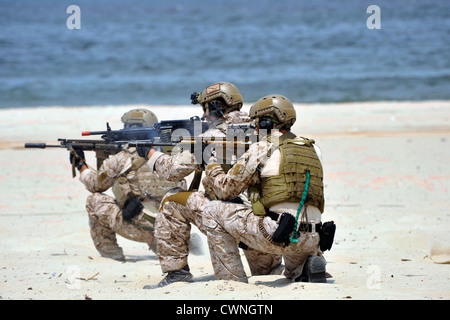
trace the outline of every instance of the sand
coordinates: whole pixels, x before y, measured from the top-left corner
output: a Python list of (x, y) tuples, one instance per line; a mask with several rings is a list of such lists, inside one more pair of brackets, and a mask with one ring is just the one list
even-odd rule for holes
[[(142, 286), (156, 284), (163, 278), (157, 257), (143, 244), (118, 238), (128, 260), (123, 263), (100, 257), (93, 246), (89, 231), (87, 215), (84, 208), (88, 193), (77, 179), (72, 179), (67, 150), (61, 149), (23, 149), (24, 142), (38, 142), (57, 143), (57, 138), (81, 138), (82, 130), (104, 130), (107, 120), (113, 129), (121, 129), (120, 116), (134, 106), (55, 107), (0, 110), (0, 236), (0, 299), (25, 300), (141, 299), (168, 300), (270, 300), (293, 299), (370, 300), (378, 299), (401, 300), (448, 300), (450, 296), (450, 206), (449, 202), (450, 176), (450, 101), (427, 101), (423, 102), (380, 102), (296, 105), (298, 116), (293, 132), (315, 139), (322, 150), (324, 163), (326, 206), (323, 221), (335, 220), (337, 231), (332, 250), (326, 252), (327, 270), (331, 276), (326, 284), (291, 283), (282, 276), (249, 276), (249, 284), (215, 280), (205, 238), (195, 227), (193, 231), (195, 243), (188, 261), (196, 282), (174, 284), (160, 289), (142, 290)], [(144, 106), (154, 111), (160, 120), (186, 118), (199, 114), (198, 108), (187, 106)], [(92, 152), (87, 153), (88, 163), (95, 164)]]

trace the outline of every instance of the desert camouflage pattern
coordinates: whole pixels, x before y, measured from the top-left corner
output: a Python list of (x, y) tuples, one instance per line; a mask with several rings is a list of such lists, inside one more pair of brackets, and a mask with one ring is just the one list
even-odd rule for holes
[[(131, 167), (138, 156), (134, 148), (122, 150), (117, 154), (106, 159), (98, 171), (93, 170), (89, 168), (81, 173), (80, 180), (92, 194), (87, 197), (86, 208), (89, 218), (90, 231), (95, 247), (102, 256), (120, 259), (124, 259), (122, 248), (117, 244), (116, 234), (133, 241), (147, 243), (152, 251), (156, 253), (156, 240), (154, 236), (154, 223), (162, 197), (169, 190), (175, 187), (187, 188), (184, 180), (175, 183), (166, 181), (149, 170), (148, 166), (144, 165), (133, 171)], [(122, 209), (127, 199), (132, 196), (139, 198), (144, 206), (142, 212), (128, 222), (122, 219)], [(112, 187), (115, 198), (102, 193)]]
[[(242, 242), (250, 248), (244, 251), (253, 275), (281, 274), (283, 267), (281, 263), (281, 255), (284, 260), (284, 276), (293, 280), (301, 274), (304, 263), (310, 255), (319, 255), (319, 237), (318, 233), (301, 232), (298, 243), (285, 247), (273, 243), (266, 238), (261, 231), (261, 225), (266, 231), (271, 236), (279, 225), (269, 217), (255, 215), (249, 206), (217, 200), (209, 203), (204, 207), (203, 218), (203, 224), (207, 231), (208, 244), (215, 275), (219, 280), (230, 280), (248, 282), (236, 243)], [(253, 255), (250, 260), (248, 254)]]
[[(284, 260), (284, 275), (290, 279), (294, 279), (300, 275), (304, 264), (309, 255), (321, 255), (319, 248), (319, 234), (315, 232), (301, 232), (298, 243), (285, 246), (272, 242), (270, 238), (278, 227), (277, 222), (266, 216), (258, 216), (253, 213), (251, 206), (231, 203), (224, 201), (212, 201), (204, 207), (203, 224), (207, 231), (208, 244), (216, 277), (220, 279), (247, 282), (247, 277), (243, 267), (239, 253), (236, 247), (236, 243), (242, 242), (251, 249), (276, 257), (282, 256)], [(274, 151), (274, 144), (265, 140), (252, 144), (249, 149), (226, 174), (218, 164), (209, 164), (205, 172), (206, 176), (202, 182), (206, 189), (213, 193), (215, 198), (222, 200), (231, 200), (252, 185), (259, 183), (258, 168), (263, 173), (265, 165), (269, 162)], [(249, 261), (258, 274), (270, 274), (281, 268), (280, 260), (260, 258)], [(314, 215), (315, 222), (321, 217)], [(293, 204), (286, 203), (287, 208)], [(278, 206), (283, 208), (283, 203)], [(317, 212), (316, 208), (311, 212)]]
[(250, 118), (247, 112), (243, 111), (233, 111), (225, 115), (225, 122), (228, 124), (232, 124), (245, 123), (250, 122)]
[(156, 241), (153, 230), (154, 225), (142, 217), (142, 213), (137, 217), (133, 218), (133, 224), (122, 220), (122, 211), (113, 197), (102, 193), (93, 193), (87, 197), (86, 205), (86, 209), (88, 213), (91, 238), (97, 251), (103, 256), (119, 260), (124, 259), (123, 249), (118, 244), (116, 234), (133, 241), (148, 243), (149, 249), (156, 253)]
[(116, 200), (121, 208), (123, 208), (127, 200), (132, 197), (135, 197), (139, 199), (143, 202), (147, 203), (149, 199), (155, 204), (159, 203), (165, 194), (171, 189), (178, 187), (186, 189), (186, 180), (180, 179), (173, 181), (169, 181), (166, 179), (161, 179), (159, 175), (153, 172), (147, 164), (147, 161), (139, 156), (135, 148), (130, 148), (125, 151), (128, 155), (127, 163), (119, 176), (113, 183), (112, 190)]
[(202, 233), (206, 234), (202, 224), (202, 215), (204, 206), (211, 200), (201, 191), (191, 192), (193, 191), (185, 191), (181, 189), (175, 189), (168, 192), (162, 202), (156, 221), (155, 235), (157, 239), (157, 250), (162, 271), (166, 272), (178, 270), (184, 267), (188, 262), (189, 247), (191, 228), (191, 224), (195, 225)]
[[(206, 234), (205, 230), (202, 224), (203, 207), (212, 200), (203, 191), (189, 192), (178, 189), (169, 192), (162, 201), (156, 221), (155, 235), (157, 239), (158, 254), (162, 270), (164, 272), (174, 271), (182, 268), (188, 263), (189, 245), (191, 227), (193, 223), (202, 233)], [(193, 164), (194, 158), (191, 154), (191, 171), (185, 170), (188, 166), (187, 162), (182, 165), (171, 156), (165, 155), (161, 155), (155, 163), (155, 171), (165, 178), (174, 177), (180, 178), (185, 176), (200, 166), (197, 164)], [(207, 137), (226, 137), (226, 132), (227, 122), (221, 122), (211, 126), (202, 136)], [(233, 112), (231, 119), (243, 123), (235, 119), (241, 115), (245, 116), (247, 113)]]
[(219, 164), (214, 163), (207, 166), (205, 172), (205, 176), (202, 181), (205, 190), (209, 190), (208, 193), (216, 199), (227, 200), (233, 199), (244, 191), (250, 186), (259, 182), (257, 171), (258, 166), (268, 160), (268, 156), (273, 144), (264, 139), (262, 141), (252, 144), (249, 149), (236, 163), (230, 171), (229, 170), (227, 175)]
[(182, 152), (171, 154), (173, 155), (164, 154), (160, 155), (157, 159), (154, 164), (154, 171), (163, 179), (170, 181), (178, 181), (189, 175), (196, 170), (199, 166), (195, 161), (193, 154), (187, 151), (182, 151)]

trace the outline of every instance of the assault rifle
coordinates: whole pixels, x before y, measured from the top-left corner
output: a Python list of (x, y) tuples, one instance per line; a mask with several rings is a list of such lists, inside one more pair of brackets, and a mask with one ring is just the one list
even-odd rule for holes
[[(96, 140), (86, 139), (57, 139), (61, 143), (57, 145), (42, 143), (25, 143), (24, 148), (64, 148), (68, 150), (74, 155), (72, 163), (72, 176), (76, 177), (75, 163), (78, 156), (75, 150), (90, 151), (95, 151), (97, 160), (97, 170), (101, 166), (103, 162), (108, 156), (113, 155), (121, 151), (122, 149), (129, 141), (145, 139), (147, 141), (152, 141), (152, 146), (174, 147), (182, 137), (189, 137), (201, 134), (208, 129), (207, 123), (202, 121), (197, 117), (193, 117), (189, 119), (177, 120), (165, 120), (158, 123), (151, 127), (126, 128), (118, 130), (112, 130), (107, 122), (107, 131), (86, 131), (82, 132), (82, 136), (101, 135), (101, 139)], [(170, 151), (170, 148), (165, 151)]]

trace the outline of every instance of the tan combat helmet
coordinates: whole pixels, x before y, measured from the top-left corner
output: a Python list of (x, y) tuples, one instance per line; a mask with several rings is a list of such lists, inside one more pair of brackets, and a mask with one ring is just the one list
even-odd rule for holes
[(275, 125), (276, 130), (281, 128), (288, 129), (295, 123), (296, 119), (296, 113), (295, 109), (293, 105), (289, 99), (281, 95), (274, 94), (272, 95), (268, 95), (261, 98), (254, 104), (250, 107), (250, 117), (252, 120), (256, 120), (256, 125), (259, 126), (259, 120), (262, 118), (269, 118)]
[(146, 109), (134, 109), (127, 112), (123, 115), (121, 119), (124, 124), (124, 128), (137, 127), (151, 127), (158, 123), (158, 120), (154, 113)]
[(209, 86), (202, 92), (198, 94), (196, 102), (201, 104), (204, 111), (206, 112), (211, 101), (221, 99), (225, 102), (224, 111), (227, 113), (241, 109), (243, 104), (243, 98), (240, 92), (237, 87), (233, 84), (229, 82), (220, 82)]

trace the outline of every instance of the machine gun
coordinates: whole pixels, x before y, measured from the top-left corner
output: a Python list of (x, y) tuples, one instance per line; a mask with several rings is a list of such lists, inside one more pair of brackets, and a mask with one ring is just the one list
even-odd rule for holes
[(137, 140), (151, 140), (157, 142), (172, 142), (176, 137), (187, 136), (197, 136), (208, 130), (207, 122), (201, 121), (199, 117), (192, 117), (188, 119), (178, 120), (164, 120), (155, 124), (153, 127), (142, 127), (126, 128), (118, 130), (112, 130), (107, 122), (107, 131), (83, 131), (82, 136), (102, 135), (101, 138), (107, 142), (113, 142)]
[(70, 151), (73, 156), (72, 165), (72, 176), (76, 177), (75, 164), (78, 156), (75, 150), (90, 151), (95, 151), (97, 160), (97, 170), (102, 165), (103, 161), (110, 156), (120, 152), (125, 145), (130, 141), (140, 140), (144, 139), (152, 142), (152, 146), (159, 146), (166, 147), (165, 151), (170, 151), (182, 137), (189, 137), (199, 135), (207, 130), (207, 123), (202, 121), (197, 117), (193, 117), (189, 119), (177, 120), (165, 120), (155, 124), (153, 127), (148, 127), (126, 128), (118, 130), (112, 130), (108, 122), (106, 131), (83, 131), (81, 136), (102, 135), (100, 139), (96, 140), (84, 139), (57, 139), (61, 143), (57, 145), (42, 143), (25, 143), (24, 148), (64, 148)]

